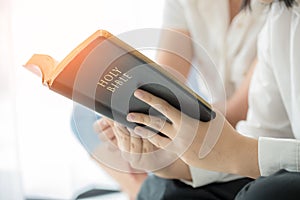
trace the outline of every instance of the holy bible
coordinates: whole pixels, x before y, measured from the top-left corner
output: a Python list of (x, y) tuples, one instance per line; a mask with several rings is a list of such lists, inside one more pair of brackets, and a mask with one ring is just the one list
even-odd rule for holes
[(104, 30), (98, 30), (79, 45), (60, 62), (47, 55), (34, 54), (25, 65), (26, 68), (42, 77), (42, 82), (52, 90), (89, 108), (100, 114), (116, 121), (130, 128), (134, 128), (137, 124), (126, 121), (126, 115), (130, 112), (139, 112), (162, 118), (168, 120), (165, 116), (147, 104), (134, 97), (133, 92), (139, 88), (151, 93), (154, 95), (163, 99), (183, 113), (193, 118), (206, 122), (214, 118), (216, 114), (208, 103), (175, 77), (159, 65), (126, 43), (115, 36)]

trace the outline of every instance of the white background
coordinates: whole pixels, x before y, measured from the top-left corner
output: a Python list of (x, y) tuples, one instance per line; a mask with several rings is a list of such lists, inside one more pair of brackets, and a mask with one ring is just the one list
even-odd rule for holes
[[(70, 127), (70, 120), (73, 103), (65, 98), (50, 91), (42, 85), (40, 79), (24, 69), (22, 65), (35, 53), (49, 54), (58, 60), (62, 59), (77, 45), (98, 29), (105, 29), (116, 35), (126, 31), (130, 31), (139, 28), (147, 28), (160, 27), (161, 23), (163, 2), (162, 0), (41, 0), (0, 0), (0, 36), (1, 40), (0, 53), (0, 103), (1, 107), (0, 122), (1, 127), (0, 140), (0, 193), (4, 193), (1, 184), (1, 171), (20, 171), (21, 188), (24, 195), (50, 197), (57, 199), (67, 199), (71, 197), (75, 189), (89, 185), (97, 184), (106, 187), (117, 187), (116, 183), (106, 176), (90, 158), (72, 134)], [(18, 188), (19, 184), (16, 180), (9, 188)], [(5, 182), (9, 182), (9, 177), (5, 177)]]

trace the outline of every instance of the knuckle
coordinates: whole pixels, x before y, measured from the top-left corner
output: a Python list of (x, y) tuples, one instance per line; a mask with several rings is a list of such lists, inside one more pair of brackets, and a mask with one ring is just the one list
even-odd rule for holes
[(143, 147), (143, 153), (148, 153), (149, 152), (149, 148), (147, 147)]
[(131, 143), (130, 147), (131, 145), (131, 149), (135, 149), (135, 144), (133, 143)]
[(152, 138), (152, 140), (155, 144), (155, 146), (157, 146), (159, 148), (163, 147), (162, 146), (160, 140), (159, 140), (156, 138)]
[(141, 123), (147, 123), (147, 121), (143, 115), (137, 115), (137, 121), (139, 121)]
[(163, 128), (165, 121), (163, 119), (159, 118), (155, 117), (157, 118), (152, 118), (151, 122), (154, 129), (155, 128), (157, 130), (161, 130)]
[(122, 133), (121, 133), (119, 137), (122, 139), (120, 140), (128, 141), (129, 139), (129, 138), (126, 134)]

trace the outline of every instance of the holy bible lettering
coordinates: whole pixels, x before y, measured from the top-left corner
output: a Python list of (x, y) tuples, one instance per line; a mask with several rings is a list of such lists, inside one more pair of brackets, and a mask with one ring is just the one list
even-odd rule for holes
[(128, 74), (121, 71), (116, 67), (113, 68), (113, 69), (103, 76), (103, 78), (98, 81), (97, 85), (101, 86), (111, 92), (115, 92), (115, 90), (122, 86), (125, 83), (130, 79), (133, 78)]

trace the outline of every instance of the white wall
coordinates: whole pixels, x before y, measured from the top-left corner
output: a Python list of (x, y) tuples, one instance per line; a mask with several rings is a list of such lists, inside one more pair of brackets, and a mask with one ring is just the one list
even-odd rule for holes
[[(76, 181), (87, 182), (96, 179), (109, 180), (101, 172), (97, 172), (98, 168), (88, 157), (72, 134), (70, 128), (70, 119), (72, 107), (72, 102), (50, 91), (42, 85), (40, 79), (21, 67), (33, 53), (40, 53), (49, 54), (59, 61), (83, 40), (98, 29), (106, 29), (112, 33), (117, 34), (139, 28), (160, 27), (163, 0), (41, 0), (12, 0), (12, 33), (14, 66), (16, 74), (14, 83), (17, 89), (16, 105), (17, 115), (16, 124), (20, 146), (20, 155), (24, 190), (26, 194), (38, 196), (49, 195), (56, 198), (69, 196)], [(74, 171), (77, 175), (83, 173), (83, 177), (74, 177)], [(87, 172), (95, 173), (93, 177)], [(108, 181), (108, 184), (116, 184)]]
[(22, 194), (21, 189), (22, 191), (19, 166), (20, 162), (18, 156), (17, 140), (15, 128), (15, 93), (13, 81), (14, 74), (12, 54), (12, 41), (11, 22), (11, 6), (9, 1), (0, 0), (0, 199), (20, 199)]

